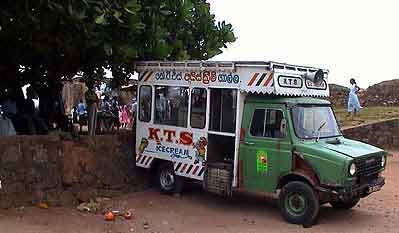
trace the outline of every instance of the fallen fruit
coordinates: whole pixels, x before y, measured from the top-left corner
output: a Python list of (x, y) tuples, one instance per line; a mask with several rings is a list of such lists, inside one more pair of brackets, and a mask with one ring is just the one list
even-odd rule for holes
[(126, 213), (123, 215), (126, 220), (128, 220), (132, 218), (132, 213), (130, 211), (126, 211), (128, 212), (124, 212)]
[(114, 214), (110, 211), (106, 213), (105, 216), (105, 220), (108, 221), (114, 221), (115, 219)]
[(45, 203), (39, 203), (37, 206), (38, 208), (43, 209), (48, 209), (49, 208), (47, 204)]

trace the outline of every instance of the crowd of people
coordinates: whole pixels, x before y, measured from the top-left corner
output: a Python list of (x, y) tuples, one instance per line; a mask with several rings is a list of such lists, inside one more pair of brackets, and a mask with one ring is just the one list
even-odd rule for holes
[[(0, 112), (1, 116), (0, 129), (0, 136), (20, 134), (26, 135), (39, 134), (47, 134), (50, 129), (65, 129), (67, 126), (67, 120), (65, 116), (62, 98), (57, 90), (60, 90), (58, 86), (52, 87), (45, 85), (30, 85), (25, 90), (25, 94), (21, 87), (8, 87), (0, 90)], [(38, 99), (40, 99), (40, 104), (38, 103)]]
[[(45, 134), (52, 130), (73, 131), (74, 123), (79, 124), (81, 133), (83, 130), (83, 126), (88, 126), (89, 134), (102, 133), (110, 133), (120, 129), (131, 128), (134, 122), (136, 108), (135, 97), (128, 103), (117, 96), (120, 92), (116, 91), (106, 92), (100, 90), (100, 88), (88, 85), (88, 88), (85, 94), (73, 108), (71, 112), (65, 112), (71, 107), (66, 107), (62, 94), (63, 88), (62, 83), (58, 84), (38, 85), (33, 84), (22, 87), (18, 86), (14, 87), (0, 88), (0, 136), (24, 135)], [(88, 119), (93, 117), (93, 122)]]
[(131, 128), (134, 122), (136, 110), (136, 97), (132, 98), (131, 103), (127, 104), (121, 103), (122, 102), (118, 96), (107, 94), (102, 93), (104, 92), (98, 91), (98, 87), (88, 86), (88, 89), (85, 94), (85, 101), (81, 100), (79, 102), (72, 110), (73, 123), (77, 123), (80, 127), (80, 131), (82, 131), (84, 125), (87, 125), (89, 134), (100, 133), (107, 133), (116, 131), (120, 129), (126, 129)]

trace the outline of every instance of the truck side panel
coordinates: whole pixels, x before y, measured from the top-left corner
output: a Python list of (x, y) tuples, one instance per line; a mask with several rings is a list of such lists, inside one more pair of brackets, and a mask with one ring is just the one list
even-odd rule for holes
[(176, 174), (182, 176), (199, 180), (203, 179), (204, 168), (203, 163), (205, 161), (204, 152), (206, 153), (207, 146), (206, 148), (207, 141), (206, 134), (195, 131), (190, 131), (184, 128), (169, 126), (157, 125), (148, 123), (142, 123), (137, 126), (136, 154), (136, 165), (145, 168), (149, 168), (154, 159), (159, 159), (171, 161), (173, 162)]

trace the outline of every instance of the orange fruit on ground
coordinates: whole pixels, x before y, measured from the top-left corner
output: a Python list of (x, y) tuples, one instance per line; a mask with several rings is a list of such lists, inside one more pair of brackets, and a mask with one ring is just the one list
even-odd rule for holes
[(105, 216), (105, 220), (108, 221), (114, 221), (115, 219), (115, 218), (114, 214), (110, 211), (106, 213)]

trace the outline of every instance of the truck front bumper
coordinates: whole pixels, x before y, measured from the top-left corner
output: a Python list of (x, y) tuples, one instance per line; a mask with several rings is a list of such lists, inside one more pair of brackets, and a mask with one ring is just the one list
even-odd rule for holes
[(367, 182), (347, 187), (320, 187), (319, 191), (323, 192), (321, 193), (329, 194), (330, 198), (331, 199), (344, 201), (349, 200), (356, 198), (361, 198), (365, 197), (374, 192), (378, 191), (382, 188), (385, 183), (385, 178), (383, 177), (378, 177), (374, 179)]

